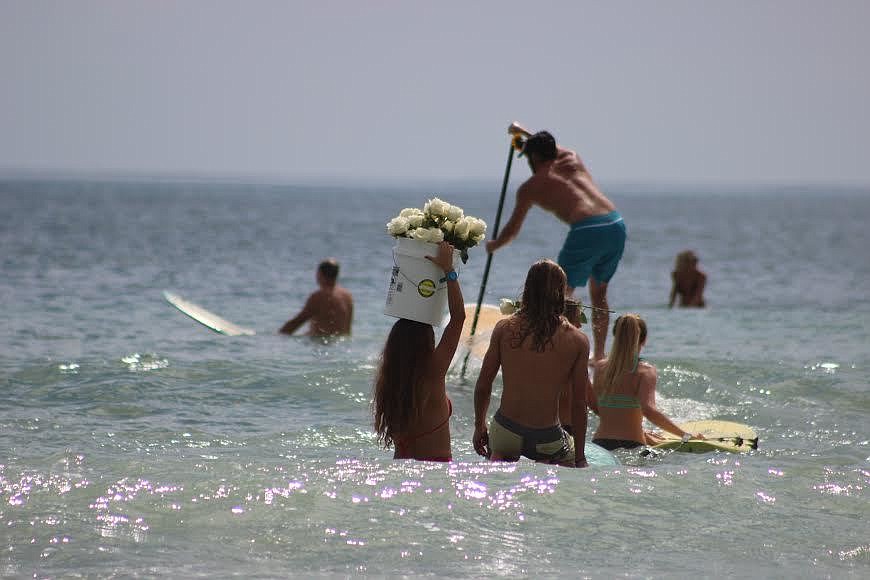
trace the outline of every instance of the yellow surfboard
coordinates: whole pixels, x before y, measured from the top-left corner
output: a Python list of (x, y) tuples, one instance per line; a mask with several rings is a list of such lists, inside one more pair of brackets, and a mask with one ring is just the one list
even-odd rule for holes
[(671, 450), (684, 452), (701, 453), (713, 451), (722, 451), (734, 453), (748, 452), (758, 448), (758, 437), (754, 430), (746, 425), (734, 422), (713, 420), (702, 420), (682, 423), (678, 426), (684, 431), (703, 434), (706, 440), (694, 439), (684, 443), (676, 435), (665, 432), (659, 434), (665, 438), (664, 442), (651, 447), (654, 450)]
[(508, 316), (502, 314), (498, 306), (482, 304), (474, 336), (470, 335), (476, 309), (476, 305), (469, 305), (465, 306), (466, 316), (460, 339), (460, 347), (457, 351), (464, 358), (468, 352), (471, 357), (481, 362), (488, 348), (492, 332), (496, 323)]

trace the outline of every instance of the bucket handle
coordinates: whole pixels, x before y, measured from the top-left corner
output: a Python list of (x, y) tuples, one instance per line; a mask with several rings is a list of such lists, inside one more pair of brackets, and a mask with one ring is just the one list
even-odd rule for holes
[[(413, 280), (406, 275), (399, 266), (397, 261), (395, 249), (392, 250), (394, 266), (394, 271), (396, 271), (410, 283), (416, 287), (421, 282)], [(444, 290), (447, 286), (446, 282), (441, 284), (442, 280), (438, 281), (439, 286), (436, 286), (436, 291)]]

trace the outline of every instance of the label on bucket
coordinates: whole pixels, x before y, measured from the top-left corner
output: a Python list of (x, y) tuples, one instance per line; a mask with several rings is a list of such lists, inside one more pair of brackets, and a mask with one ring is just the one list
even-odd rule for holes
[(402, 288), (402, 284), (399, 280), (399, 267), (394, 267), (391, 273), (389, 285), (387, 293), (387, 298), (386, 303), (389, 307), (393, 302), (393, 298), (394, 292), (401, 292)]
[(430, 279), (423, 279), (417, 286), (418, 293), (424, 298), (428, 298), (434, 295), (436, 290), (436, 285), (434, 281)]

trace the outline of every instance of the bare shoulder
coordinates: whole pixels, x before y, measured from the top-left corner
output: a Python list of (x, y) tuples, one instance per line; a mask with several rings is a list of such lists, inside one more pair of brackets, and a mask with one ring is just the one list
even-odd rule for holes
[(504, 332), (506, 328), (514, 325), (516, 316), (509, 316), (509, 317), (501, 319), (497, 321), (493, 328), (492, 335), (494, 336), (499, 335)]
[(578, 171), (585, 172), (586, 169), (581, 158), (575, 151), (565, 148), (559, 147), (556, 162), (557, 166), (561, 169), (565, 169), (573, 171)]
[(638, 365), (638, 372), (641, 376), (644, 381), (651, 381), (655, 383), (657, 379), (657, 368), (651, 363), (645, 360), (641, 360)]
[(525, 199), (532, 201), (536, 201), (548, 188), (553, 178), (545, 171), (539, 171), (528, 178), (517, 190), (517, 196), (520, 200)]
[(316, 301), (320, 302), (327, 298), (330, 294), (325, 290), (321, 288), (311, 293), (309, 297), (309, 301)]
[(563, 334), (570, 342), (574, 348), (586, 349), (588, 351), (590, 347), (589, 337), (581, 330), (571, 324), (567, 320), (562, 323), (561, 331)]

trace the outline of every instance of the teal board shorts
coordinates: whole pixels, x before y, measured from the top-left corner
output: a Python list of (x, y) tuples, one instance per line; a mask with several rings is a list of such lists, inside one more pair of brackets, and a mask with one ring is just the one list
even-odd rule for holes
[(607, 283), (612, 278), (623, 254), (627, 233), (623, 218), (616, 210), (607, 214), (590, 217), (572, 224), (558, 257), (558, 263), (566, 273), (569, 287), (585, 287), (590, 276), (600, 283)]

